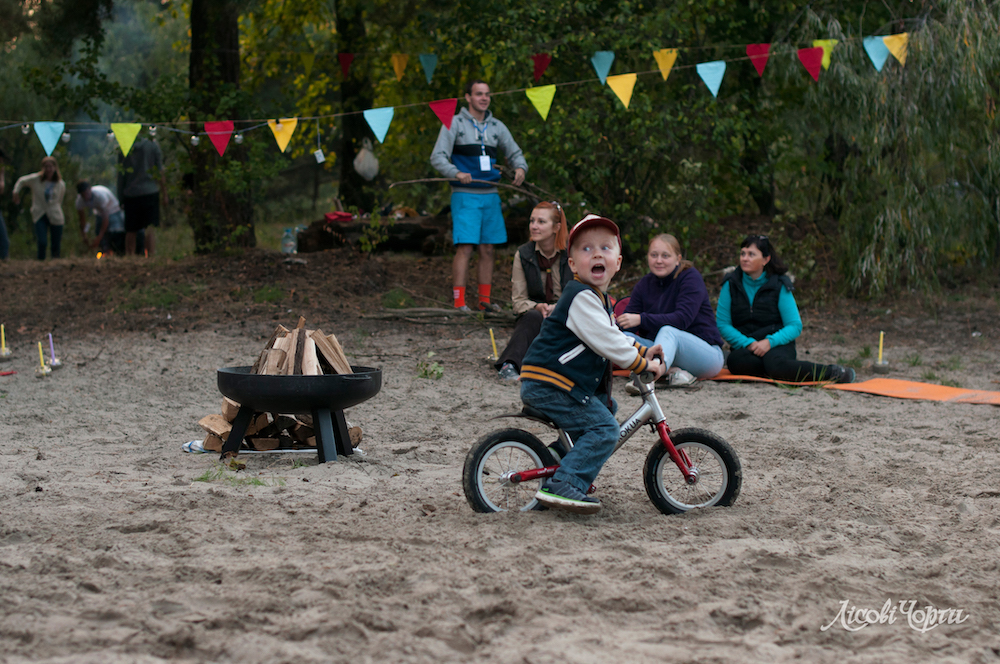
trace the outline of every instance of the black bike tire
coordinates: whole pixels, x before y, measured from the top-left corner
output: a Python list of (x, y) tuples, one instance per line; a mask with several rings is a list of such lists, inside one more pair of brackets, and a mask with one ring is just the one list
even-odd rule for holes
[[(481, 483), (484, 462), (499, 446), (506, 446), (512, 443), (526, 447), (536, 456), (539, 467), (551, 466), (558, 463), (551, 452), (536, 436), (523, 430), (510, 428), (496, 431), (483, 437), (471, 448), (466, 457), (463, 470), (463, 488), (467, 501), (475, 512), (488, 513), (499, 511), (491, 500), (482, 494)], [(532, 499), (527, 509), (538, 509), (542, 506)]]
[(651, 448), (644, 465), (644, 481), (647, 494), (653, 504), (664, 514), (677, 514), (686, 512), (696, 507), (731, 506), (736, 500), (740, 493), (742, 481), (742, 470), (740, 460), (731, 446), (718, 435), (703, 429), (690, 428), (671, 432), (671, 440), (679, 449), (687, 445), (701, 445), (710, 449), (718, 456), (726, 475), (723, 488), (708, 500), (696, 505), (682, 503), (672, 496), (659, 480), (662, 471), (680, 476), (680, 472), (676, 467), (669, 455), (665, 446), (659, 441)]

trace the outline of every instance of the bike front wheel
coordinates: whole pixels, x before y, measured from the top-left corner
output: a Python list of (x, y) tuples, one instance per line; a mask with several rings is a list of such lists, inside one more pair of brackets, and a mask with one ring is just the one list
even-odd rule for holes
[(534, 435), (518, 429), (504, 429), (487, 435), (479, 440), (467, 454), (463, 472), (463, 488), (469, 505), (477, 512), (524, 511), (541, 507), (535, 497), (542, 480), (516, 483), (509, 479), (515, 472), (555, 465), (556, 460), (546, 446)]
[(729, 506), (735, 502), (741, 489), (742, 475), (741, 463), (735, 452), (727, 442), (711, 432), (700, 429), (684, 429), (671, 433), (671, 440), (676, 448), (685, 452), (691, 463), (697, 477), (693, 484), (688, 482), (671, 458), (662, 442), (657, 442), (648, 454), (644, 469), (644, 480), (647, 493), (654, 505), (664, 514), (679, 514), (698, 507)]

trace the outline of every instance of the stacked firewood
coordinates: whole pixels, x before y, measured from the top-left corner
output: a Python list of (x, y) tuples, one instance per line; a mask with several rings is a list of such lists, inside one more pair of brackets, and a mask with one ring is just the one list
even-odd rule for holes
[[(251, 373), (273, 375), (297, 375), (350, 374), (352, 369), (335, 335), (327, 335), (321, 330), (306, 330), (304, 318), (300, 318), (295, 329), (290, 330), (279, 324), (251, 369)], [(259, 451), (316, 447), (316, 438), (311, 416), (302, 414), (256, 413), (248, 426), (244, 440), (253, 449)], [(232, 428), (232, 423), (238, 414), (240, 405), (224, 396), (220, 413), (205, 416), (198, 423), (207, 433), (203, 445), (206, 450), (220, 452)], [(362, 428), (347, 423), (352, 446), (357, 447), (361, 440)]]

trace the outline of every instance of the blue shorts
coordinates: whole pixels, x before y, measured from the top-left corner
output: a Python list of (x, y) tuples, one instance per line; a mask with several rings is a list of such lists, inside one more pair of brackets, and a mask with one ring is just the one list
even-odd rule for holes
[(462, 192), (451, 192), (451, 211), (453, 223), (453, 244), (503, 244), (507, 242), (507, 234), (498, 193), (486, 194), (473, 194)]

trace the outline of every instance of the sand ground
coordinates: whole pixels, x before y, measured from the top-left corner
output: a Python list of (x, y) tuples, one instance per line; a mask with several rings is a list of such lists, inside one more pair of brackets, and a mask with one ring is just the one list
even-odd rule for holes
[[(485, 515), (472, 512), (461, 491), (461, 465), (472, 442), (500, 424), (489, 418), (519, 408), (517, 387), (499, 383), (485, 361), (489, 339), (480, 326), (368, 325), (357, 319), (333, 327), (355, 364), (382, 367), (385, 382), (377, 397), (348, 411), (348, 419), (364, 428), (363, 453), (318, 466), (314, 456), (245, 456), (245, 472), (223, 470), (216, 456), (182, 454), (181, 443), (201, 436), (196, 421), (219, 407), (215, 368), (252, 362), (274, 323), (264, 319), (232, 332), (129, 332), (76, 335), (59, 350), (66, 366), (45, 380), (34, 378), (31, 347), (20, 347), (0, 390), (0, 662), (582, 662), (993, 662), (1000, 654), (997, 543), (1000, 532), (1000, 410), (990, 406), (905, 401), (829, 390), (717, 383), (658, 393), (672, 427), (708, 428), (731, 442), (744, 463), (743, 491), (736, 505), (665, 517), (646, 499), (641, 468), (654, 436), (643, 430), (610, 461), (596, 484), (605, 509), (593, 518), (548, 512)], [(999, 366), (990, 333), (943, 352), (936, 337), (895, 348), (895, 376), (920, 380), (930, 367), (972, 389), (996, 389)], [(849, 632), (836, 618), (845, 600), (850, 608), (898, 607), (892, 621)], [(899, 609), (905, 607), (961, 610), (965, 620), (919, 632)], [(855, 341), (808, 345), (811, 359), (828, 360), (855, 354)], [(420, 360), (442, 364), (439, 380), (419, 377)], [(617, 381), (615, 392), (624, 413), (637, 404)]]

